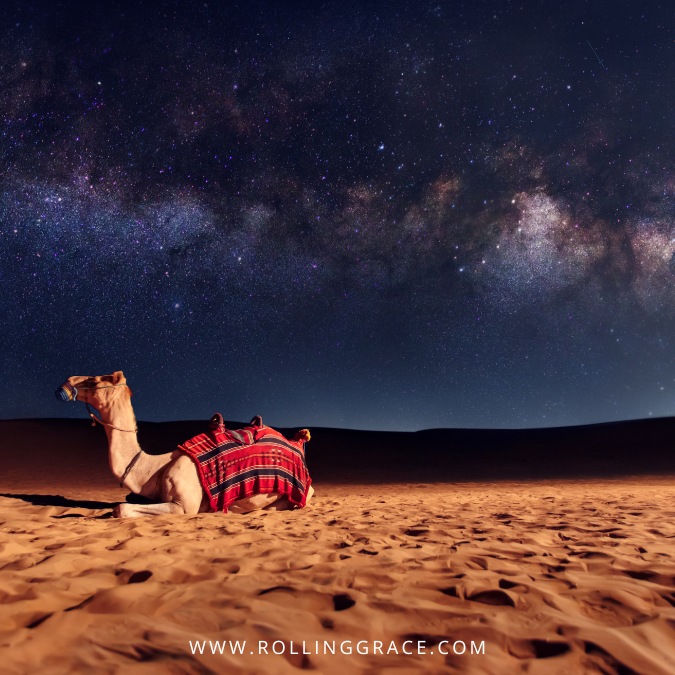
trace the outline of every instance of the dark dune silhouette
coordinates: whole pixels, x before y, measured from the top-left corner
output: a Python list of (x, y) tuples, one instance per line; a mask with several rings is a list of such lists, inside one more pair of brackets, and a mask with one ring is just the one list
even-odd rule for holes
[[(311, 429), (312, 439), (307, 446), (307, 460), (314, 481), (336, 483), (356, 481), (360, 483), (403, 481), (447, 482), (473, 480), (613, 477), (675, 473), (675, 418), (659, 418), (572, 427), (516, 430), (436, 429), (413, 432), (364, 431), (315, 427)], [(101, 427), (92, 429), (89, 420), (66, 419), (0, 420), (0, 455), (3, 467), (2, 485), (22, 480), (24, 485), (44, 482), (53, 486), (72, 485), (74, 473), (89, 486), (113, 486), (107, 459), (107, 440)], [(168, 452), (187, 439), (207, 429), (207, 420), (157, 423), (139, 422), (139, 442), (146, 452), (153, 454)], [(26, 474), (26, 457), (40, 458), (31, 464), (30, 475)], [(292, 437), (298, 428), (279, 428), (285, 435)], [(227, 421), (228, 428), (240, 428), (244, 423)]]

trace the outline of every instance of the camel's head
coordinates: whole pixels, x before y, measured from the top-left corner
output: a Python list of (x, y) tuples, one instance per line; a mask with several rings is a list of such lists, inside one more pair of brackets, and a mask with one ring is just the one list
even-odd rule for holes
[(88, 376), (74, 376), (67, 379), (55, 392), (56, 398), (62, 401), (81, 401), (95, 405), (102, 399), (110, 400), (119, 396), (133, 395), (127, 383), (122, 371), (117, 371), (110, 375), (92, 377)]

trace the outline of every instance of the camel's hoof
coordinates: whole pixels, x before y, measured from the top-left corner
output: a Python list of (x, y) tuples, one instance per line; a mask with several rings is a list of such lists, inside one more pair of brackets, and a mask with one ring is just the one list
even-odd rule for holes
[(123, 518), (131, 516), (130, 507), (133, 505), (122, 503), (113, 508), (112, 516), (116, 518)]

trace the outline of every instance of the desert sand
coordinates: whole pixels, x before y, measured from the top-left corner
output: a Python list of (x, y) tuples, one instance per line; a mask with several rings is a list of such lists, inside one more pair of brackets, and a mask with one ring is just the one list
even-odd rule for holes
[[(290, 673), (303, 668), (325, 673), (531, 673), (588, 673), (662, 675), (675, 673), (675, 475), (649, 475), (652, 445), (639, 452), (644, 471), (620, 476), (622, 466), (636, 467), (619, 452), (605, 468), (612, 477), (557, 475), (565, 457), (541, 454), (537, 477), (513, 478), (517, 473), (531, 473), (532, 462), (513, 465), (501, 454), (500, 470), (508, 480), (447, 479), (456, 460), (435, 459), (436, 480), (428, 479), (429, 464), (412, 459), (405, 480), (392, 469), (378, 484), (366, 470), (362, 482), (317, 456), (314, 498), (306, 509), (290, 512), (257, 512), (246, 515), (208, 514), (116, 520), (110, 517), (112, 506), (126, 497), (107, 469), (103, 432), (79, 420), (0, 422), (0, 670), (4, 673)], [(193, 432), (191, 423), (145, 426), (147, 441)], [(67, 445), (70, 438), (90, 439), (91, 457), (84, 458)], [(328, 430), (318, 434), (314, 452), (333, 452)], [(479, 463), (464, 469), (464, 474), (481, 473)], [(344, 432), (334, 433), (333, 442), (345, 443)], [(312, 443), (308, 444), (308, 464), (312, 472)], [(580, 470), (572, 461), (562, 473)], [(493, 463), (482, 473), (495, 473)]]

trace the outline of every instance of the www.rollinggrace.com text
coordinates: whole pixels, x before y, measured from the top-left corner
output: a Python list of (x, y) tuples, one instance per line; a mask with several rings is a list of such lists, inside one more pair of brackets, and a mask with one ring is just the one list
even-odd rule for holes
[[(294, 644), (291, 640), (289, 644), (278, 639), (269, 647), (267, 641), (258, 641), (257, 654), (268, 654), (283, 655), (287, 649), (289, 654), (341, 654), (349, 655), (353, 653), (353, 643), (350, 639), (339, 643), (324, 641), (321, 648), (319, 641), (315, 641), (314, 651), (308, 651), (306, 641), (302, 641), (302, 651), (294, 651)], [(368, 641), (358, 641), (355, 646), (357, 654), (366, 655), (370, 653), (382, 655), (393, 653), (411, 655), (415, 653), (419, 655), (434, 654), (434, 648), (426, 646), (426, 641), (417, 641), (417, 647), (413, 646), (416, 642), (409, 640), (402, 643), (400, 650), (392, 640), (385, 653), (382, 641), (372, 641), (372, 648)], [(192, 654), (204, 654), (205, 649), (213, 654), (220, 653), (243, 654), (246, 648), (246, 641), (229, 641), (229, 651), (227, 647), (228, 640), (211, 642), (203, 641), (189, 641)], [(435, 650), (444, 655), (452, 653), (459, 655), (466, 654), (485, 654), (485, 644), (483, 640), (478, 644), (471, 640), (469, 653), (466, 644), (462, 641), (456, 641), (451, 645), (449, 641), (445, 640), (435, 645)], [(254, 650), (249, 653), (254, 654)]]

